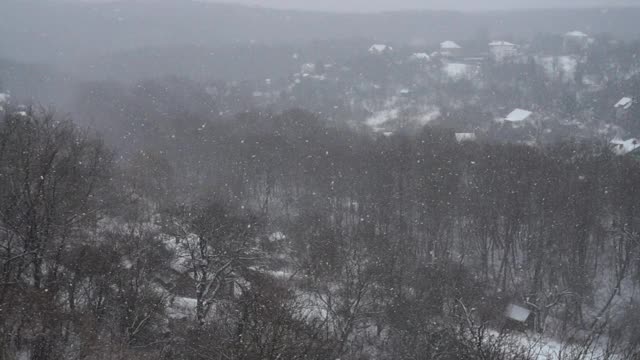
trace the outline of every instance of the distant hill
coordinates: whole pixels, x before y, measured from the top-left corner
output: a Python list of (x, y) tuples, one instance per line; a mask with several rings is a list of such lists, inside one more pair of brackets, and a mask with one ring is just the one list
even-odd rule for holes
[(610, 33), (616, 37), (626, 39), (637, 38), (640, 32), (636, 22), (640, 15), (640, 8), (582, 9), (568, 9), (478, 12), (422, 11), (367, 14), (345, 14), (276, 10), (234, 5), (171, 0), (149, 2), (139, 1), (84, 3), (31, 0), (2, 0), (0, 4), (0, 13), (4, 15), (0, 25), (0, 56), (21, 61), (57, 64), (66, 64), (69, 60), (86, 59), (146, 47), (165, 47), (196, 46), (208, 48), (232, 44), (254, 43), (275, 44), (292, 43), (326, 39), (364, 38), (382, 41), (422, 44), (434, 43), (444, 39), (463, 39), (475, 37), (480, 32), (496, 38), (508, 34), (517, 37), (526, 37), (539, 32), (560, 33), (576, 29), (590, 33)]

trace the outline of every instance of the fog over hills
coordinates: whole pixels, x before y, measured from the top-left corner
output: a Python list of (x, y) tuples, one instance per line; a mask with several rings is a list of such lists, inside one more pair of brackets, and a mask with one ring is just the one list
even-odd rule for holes
[(438, 42), (444, 38), (463, 39), (473, 37), (481, 30), (495, 36), (506, 34), (517, 36), (529, 36), (538, 32), (559, 33), (575, 29), (591, 33), (608, 33), (623, 38), (634, 38), (640, 31), (636, 25), (640, 10), (635, 8), (606, 8), (493, 11), (466, 13), (447, 11), (419, 11), (365, 14), (344, 14), (281, 10), (199, 2), (153, 1), (153, 5), (146, 1), (89, 3), (22, 1), (8, 0), (0, 3), (0, 13), (7, 14), (0, 25), (0, 56), (21, 61), (63, 64), (81, 59), (85, 60), (118, 52), (141, 48), (192, 45), (211, 47), (252, 42), (270, 44), (299, 42), (324, 39), (367, 38), (382, 41), (425, 44)]
[[(474, 11), (518, 9), (551, 8), (603, 7), (630, 6), (638, 5), (637, 0), (570, 0), (566, 1), (544, 0), (540, 1), (524, 0), (492, 0), (488, 1), (458, 0), (451, 1), (439, 0), (402, 0), (390, 2), (383, 0), (351, 0), (347, 1), (331, 0), (316, 1), (312, 0), (197, 0), (203, 2), (239, 4), (268, 8), (291, 9), (319, 11), (368, 13), (386, 11), (415, 10), (451, 10)], [(74, 0), (80, 2), (109, 2), (115, 0)], [(144, 0), (151, 3), (159, 0)]]

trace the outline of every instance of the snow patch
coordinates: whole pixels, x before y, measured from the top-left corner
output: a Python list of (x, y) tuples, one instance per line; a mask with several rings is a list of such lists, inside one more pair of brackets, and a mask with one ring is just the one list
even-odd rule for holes
[(379, 128), (380, 126), (389, 121), (397, 119), (399, 115), (399, 109), (387, 109), (389, 110), (384, 110), (376, 112), (370, 117), (366, 120), (366, 124), (371, 127), (375, 129)]

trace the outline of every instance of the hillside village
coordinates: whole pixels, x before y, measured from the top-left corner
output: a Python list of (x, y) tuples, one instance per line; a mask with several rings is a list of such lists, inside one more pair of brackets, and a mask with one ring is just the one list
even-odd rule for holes
[[(375, 132), (385, 134), (418, 128), (429, 123), (449, 127), (460, 133), (473, 133), (479, 138), (493, 141), (541, 144), (568, 138), (630, 139), (638, 135), (639, 128), (634, 120), (640, 114), (633, 100), (638, 97), (638, 75), (640, 68), (637, 59), (628, 55), (633, 44), (623, 44), (612, 39), (591, 37), (581, 31), (571, 31), (564, 34), (517, 44), (502, 39), (483, 43), (468, 41), (464, 46), (447, 39), (437, 46), (417, 50), (382, 44), (374, 44), (346, 63), (328, 63), (318, 59), (300, 65), (300, 70), (288, 79), (254, 85), (262, 90), (253, 92), (253, 103), (265, 107), (285, 108), (294, 104), (313, 110), (330, 119), (348, 119), (355, 126), (365, 125)], [(508, 114), (525, 110), (534, 116), (511, 118)]]

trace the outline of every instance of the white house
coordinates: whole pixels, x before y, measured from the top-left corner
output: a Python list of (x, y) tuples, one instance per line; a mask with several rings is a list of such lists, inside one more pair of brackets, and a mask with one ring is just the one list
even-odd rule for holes
[(508, 59), (516, 57), (518, 54), (518, 46), (512, 43), (505, 41), (494, 41), (489, 44), (489, 51), (491, 56), (494, 60), (498, 62), (502, 62)]
[(457, 56), (461, 55), (462, 47), (453, 41), (448, 40), (443, 42), (440, 45), (440, 54), (443, 56)]

